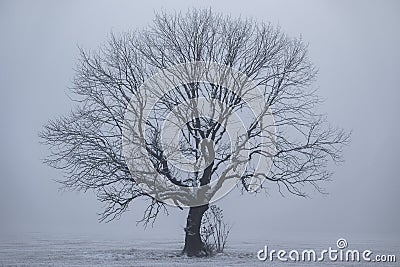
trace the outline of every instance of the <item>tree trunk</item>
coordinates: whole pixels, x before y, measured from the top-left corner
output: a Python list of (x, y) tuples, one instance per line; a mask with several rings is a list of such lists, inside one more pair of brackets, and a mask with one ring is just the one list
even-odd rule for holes
[(199, 257), (203, 256), (207, 256), (207, 252), (205, 248), (204, 244), (201, 239), (200, 232), (201, 223), (203, 215), (209, 208), (208, 204), (201, 206), (195, 207), (191, 207), (188, 214), (186, 227), (185, 228), (185, 245), (183, 251), (188, 256), (195, 256)]

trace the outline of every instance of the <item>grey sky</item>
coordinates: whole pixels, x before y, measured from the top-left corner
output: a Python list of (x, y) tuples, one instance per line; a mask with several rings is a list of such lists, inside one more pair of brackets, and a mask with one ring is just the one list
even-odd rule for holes
[(109, 236), (152, 237), (156, 238), (160, 236), (179, 238), (183, 236), (186, 213), (172, 208), (170, 216), (162, 216), (152, 228), (145, 230), (134, 223), (142, 214), (143, 206), (138, 202), (118, 221), (107, 224), (98, 224), (96, 213), (102, 209), (93, 194), (59, 193), (58, 186), (52, 179), (61, 178), (61, 173), (42, 164), (40, 159), (46, 154), (46, 148), (39, 145), (37, 135), (45, 121), (67, 113), (73, 106), (67, 95), (78, 53), (77, 45), (87, 48), (95, 48), (105, 41), (111, 30), (117, 32), (141, 28), (151, 23), (154, 10), (185, 10), (189, 7), (211, 7), (216, 11), (268, 21), (280, 26), (290, 36), (302, 35), (309, 44), (310, 57), (320, 70), (315, 86), (319, 88), (319, 93), (326, 101), (321, 108), (328, 114), (330, 122), (353, 131), (352, 140), (344, 155), (346, 163), (339, 167), (333, 167), (336, 172), (331, 183), (324, 184), (330, 195), (313, 194), (309, 200), (289, 196), (282, 198), (272, 186), (270, 196), (256, 195), (237, 197), (240, 193), (234, 192), (218, 202), (224, 210), (226, 219), (234, 224), (232, 236), (238, 238), (248, 235), (253, 238), (297, 234), (347, 236), (400, 237), (400, 215), (398, 211), (400, 181), (398, 167), (400, 146), (399, 137), (399, 116), (400, 52), (400, 3), (392, 1), (229, 1), (191, 1), (169, 1), (168, 5), (160, 1), (86, 1), (82, 3), (75, 1), (2, 1), (0, 5), (0, 119), (1, 130), (0, 147), (0, 232), (12, 230), (20, 232), (36, 231), (93, 234), (105, 234)]

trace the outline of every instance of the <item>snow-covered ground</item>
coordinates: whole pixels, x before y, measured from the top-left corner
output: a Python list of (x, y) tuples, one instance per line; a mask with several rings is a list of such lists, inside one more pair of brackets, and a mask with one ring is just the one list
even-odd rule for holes
[[(116, 240), (80, 238), (74, 237), (45, 237), (37, 234), (23, 238), (13, 239), (9, 237), (0, 239), (0, 266), (216, 266), (220, 267), (225, 266), (319, 266), (369, 266), (365, 262), (359, 263), (330, 262), (326, 261), (322, 263), (306, 262), (279, 262), (278, 260), (262, 262), (258, 260), (256, 254), (264, 246), (266, 242), (231, 242), (224, 253), (210, 258), (189, 258), (180, 254), (182, 247), (182, 240)], [(353, 244), (352, 248), (363, 249), (372, 249), (374, 253), (389, 254), (395, 254), (399, 257), (400, 246), (381, 242), (365, 242), (357, 244)], [(310, 244), (274, 241), (267, 244), (274, 249), (284, 249), (288, 251), (292, 249), (324, 249), (331, 244)], [(375, 266), (398, 266), (399, 258), (397, 263), (370, 263)]]

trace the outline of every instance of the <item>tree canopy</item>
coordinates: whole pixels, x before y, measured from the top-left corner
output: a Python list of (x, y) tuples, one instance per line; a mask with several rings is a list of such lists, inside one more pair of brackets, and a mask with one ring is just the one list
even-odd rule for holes
[[(164, 202), (139, 185), (138, 179), (155, 174), (180, 186), (192, 188), (207, 185), (221, 178), (239, 152), (245, 150), (248, 156), (243, 172), (232, 172), (240, 182), (236, 184), (244, 191), (251, 191), (251, 182), (255, 178), (266, 181), (256, 192), (275, 185), (281, 193), (288, 193), (305, 197), (309, 188), (321, 191), (320, 183), (329, 179), (332, 174), (329, 168), (329, 162), (341, 162), (342, 146), (348, 142), (349, 134), (340, 128), (332, 127), (327, 123), (326, 116), (317, 112), (317, 108), (321, 101), (312, 85), (316, 78), (317, 70), (308, 57), (307, 46), (301, 38), (290, 38), (278, 28), (266, 23), (216, 14), (209, 10), (193, 10), (183, 13), (170, 14), (163, 12), (156, 14), (152, 25), (142, 30), (110, 35), (109, 41), (96, 50), (80, 49), (80, 59), (75, 69), (75, 75), (71, 89), (76, 105), (71, 114), (49, 121), (40, 135), (43, 142), (51, 148), (46, 163), (53, 167), (64, 171), (64, 179), (59, 181), (67, 188), (81, 191), (94, 190), (99, 200), (106, 205), (100, 219), (111, 220), (121, 215), (136, 198), (143, 198), (150, 201), (142, 219), (146, 223), (151, 222), (166, 206)], [(181, 84), (158, 98), (153, 109), (146, 118), (139, 118), (143, 111), (139, 109), (151, 96), (142, 85), (162, 71), (181, 64), (192, 64), (198, 62), (212, 62), (243, 74), (252, 86), (241, 86), (239, 91), (230, 90), (222, 85), (197, 81)], [(135, 123), (148, 128), (130, 133), (137, 134), (154, 171), (149, 173), (143, 166), (129, 166), (123, 150), (123, 134), (126, 129), (126, 110), (130, 108)], [(174, 114), (175, 120), (184, 122), (179, 129), (179, 146), (170, 147), (168, 151), (179, 152), (196, 165), (202, 162), (204, 167), (190, 171), (177, 169), (171, 162), (173, 153), (167, 154), (167, 145), (162, 143), (162, 121), (168, 121), (168, 113)], [(256, 87), (262, 98), (263, 107), (259, 107), (259, 113), (246, 117), (251, 108), (242, 101), (252, 96)], [(237, 135), (229, 140), (227, 130), (234, 115), (241, 117), (246, 136)], [(257, 171), (257, 164), (263, 157), (272, 163), (267, 170)], [(268, 116), (273, 116), (273, 125), (261, 123)], [(263, 142), (265, 133), (270, 133), (273, 138)], [(274, 150), (266, 149), (267, 144), (273, 144)], [(193, 116), (196, 112), (208, 116)]]

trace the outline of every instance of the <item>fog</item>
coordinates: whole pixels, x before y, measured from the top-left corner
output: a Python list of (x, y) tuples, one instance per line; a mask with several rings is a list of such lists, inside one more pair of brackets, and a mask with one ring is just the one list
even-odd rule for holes
[(59, 185), (53, 180), (62, 178), (62, 173), (43, 164), (42, 160), (47, 154), (47, 148), (39, 144), (38, 132), (48, 120), (68, 113), (73, 107), (68, 90), (78, 58), (78, 46), (93, 50), (106, 41), (110, 33), (139, 29), (151, 24), (154, 12), (163, 9), (168, 11), (185, 10), (190, 7), (211, 7), (214, 11), (271, 22), (291, 36), (301, 36), (309, 45), (310, 58), (319, 69), (318, 79), (314, 85), (325, 100), (321, 107), (331, 123), (352, 131), (352, 140), (344, 152), (345, 164), (331, 167), (335, 172), (331, 182), (323, 184), (329, 195), (316, 193), (305, 199), (292, 196), (281, 197), (275, 186), (270, 186), (269, 195), (242, 195), (237, 189), (216, 203), (223, 208), (226, 220), (233, 225), (231, 238), (244, 240), (250, 238), (266, 239), (272, 236), (287, 238), (302, 236), (310, 239), (320, 236), (371, 238), (400, 238), (400, 215), (398, 211), (400, 181), (398, 168), (400, 145), (399, 107), (400, 61), (400, 3), (395, 1), (204, 1), (172, 1), (168, 4), (158, 1), (56, 1), (1, 1), (0, 6), (0, 149), (0, 233), (69, 233), (96, 236), (147, 238), (183, 238), (186, 212), (171, 207), (169, 216), (161, 215), (153, 226), (146, 229), (135, 223), (142, 215), (144, 204), (137, 201), (120, 219), (107, 224), (98, 222), (97, 213), (103, 209), (93, 193), (59, 192)]

